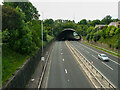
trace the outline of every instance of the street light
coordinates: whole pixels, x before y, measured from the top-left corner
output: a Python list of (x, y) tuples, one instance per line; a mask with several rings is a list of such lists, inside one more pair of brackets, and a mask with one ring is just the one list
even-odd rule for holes
[(43, 52), (43, 19), (41, 22), (41, 26), (42, 38), (42, 54)]
[(42, 54), (43, 52), (43, 19), (44, 21), (43, 16), (43, 11), (42, 14), (41, 26), (42, 38)]
[(44, 62), (45, 60), (43, 56), (43, 49), (44, 51), (43, 44), (43, 12), (42, 15), (41, 26), (42, 38), (42, 54), (41, 61)]

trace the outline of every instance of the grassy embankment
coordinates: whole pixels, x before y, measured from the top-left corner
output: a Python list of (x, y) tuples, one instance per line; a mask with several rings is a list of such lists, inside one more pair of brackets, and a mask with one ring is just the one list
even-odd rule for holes
[[(110, 46), (108, 47), (113, 49), (117, 47), (120, 49), (120, 45), (119, 42), (115, 42), (118, 40), (119, 40), (119, 36), (117, 35), (113, 36), (114, 37), (104, 39), (100, 39), (98, 42), (103, 43), (107, 44), (106, 43)], [(89, 45), (98, 49), (106, 52), (113, 55), (120, 57), (120, 52), (114, 52), (109, 50), (105, 48), (100, 47), (90, 44), (84, 42), (84, 44), (85, 44)]]
[[(2, 83), (3, 83), (9, 79), (12, 75), (14, 72), (15, 74), (16, 69), (20, 67), (31, 55), (23, 55), (19, 53), (13, 51), (9, 48), (8, 48), (3, 45), (2, 50)], [(53, 39), (54, 38), (48, 35), (47, 36), (47, 42), (44, 41), (44, 45), (45, 45)]]

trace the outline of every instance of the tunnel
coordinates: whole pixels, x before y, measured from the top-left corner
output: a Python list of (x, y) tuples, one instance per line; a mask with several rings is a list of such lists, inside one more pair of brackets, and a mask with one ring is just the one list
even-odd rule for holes
[[(72, 40), (76, 41), (81, 39), (81, 36), (73, 29), (69, 28), (63, 30), (57, 35), (56, 40), (61, 41), (68, 40)], [(73, 33), (75, 33), (73, 32), (77, 33), (77, 34), (79, 37), (80, 38), (76, 38)]]

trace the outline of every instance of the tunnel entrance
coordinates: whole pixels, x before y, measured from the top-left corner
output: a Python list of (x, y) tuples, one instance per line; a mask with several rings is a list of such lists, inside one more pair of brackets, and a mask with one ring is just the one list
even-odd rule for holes
[(78, 34), (77, 33), (74, 29), (67, 28), (69, 29), (65, 29), (60, 33), (59, 34), (56, 39), (59, 41), (70, 40), (76, 40), (76, 41), (81, 39), (80, 35)]

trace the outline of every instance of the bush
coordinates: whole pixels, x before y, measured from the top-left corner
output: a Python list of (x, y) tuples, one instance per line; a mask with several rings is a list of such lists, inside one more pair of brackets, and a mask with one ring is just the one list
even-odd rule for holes
[(87, 34), (86, 38), (89, 42), (90, 36), (90, 34)]
[(115, 35), (120, 33), (120, 28), (117, 28), (114, 33)]
[[(7, 43), (8, 45), (8, 47), (17, 52), (19, 52), (23, 54), (30, 54), (35, 51), (37, 47), (36, 46), (35, 42), (33, 42), (33, 39), (31, 31), (28, 27), (29, 26), (25, 23), (24, 19), (25, 19), (24, 13), (17, 7), (16, 9), (12, 9), (10, 6), (10, 11), (8, 11), (9, 9), (7, 11), (8, 6), (7, 8), (5, 7), (3, 7), (3, 18), (7, 17), (7, 21), (6, 22), (8, 21), (7, 25), (6, 27), (5, 27), (3, 26), (3, 43)], [(9, 21), (11, 21), (12, 19), (12, 23), (10, 23)], [(3, 25), (5, 24), (5, 22), (2, 23), (4, 23)], [(7, 27), (8, 26), (10, 27), (7, 28)]]

